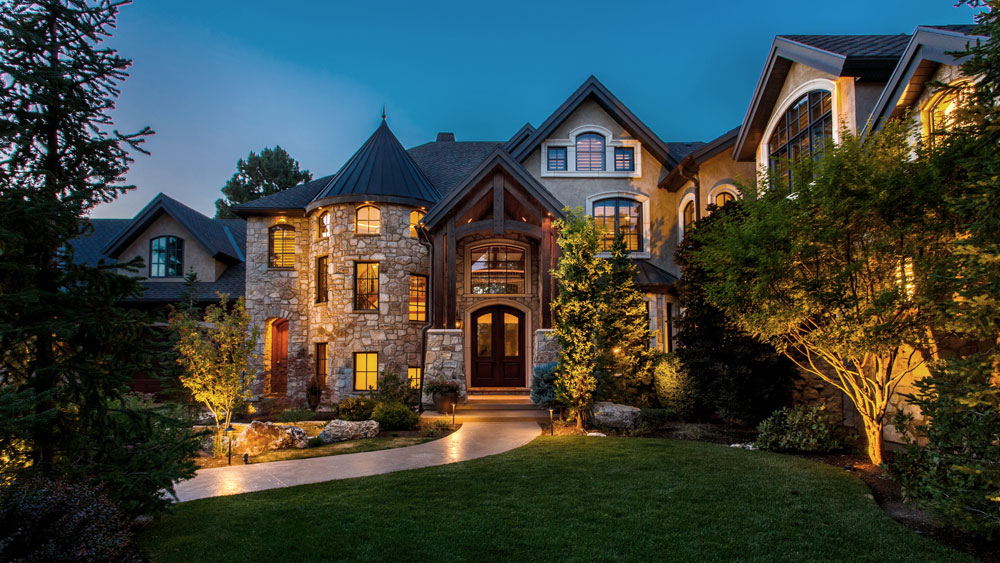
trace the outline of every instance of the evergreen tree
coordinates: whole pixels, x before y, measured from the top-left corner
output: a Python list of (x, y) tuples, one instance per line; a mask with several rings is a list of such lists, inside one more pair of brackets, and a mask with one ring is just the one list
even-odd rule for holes
[(601, 234), (590, 217), (586, 216), (581, 208), (566, 210), (566, 218), (555, 222), (554, 226), (559, 232), (558, 243), (561, 249), (559, 264), (553, 275), (558, 285), (558, 294), (553, 303), (554, 327), (560, 345), (558, 370), (556, 380), (556, 399), (569, 407), (576, 419), (577, 428), (582, 430), (585, 418), (589, 415), (597, 385), (596, 371), (599, 365), (598, 339), (601, 331), (602, 281), (608, 270), (607, 261), (597, 256)]
[[(145, 408), (133, 408), (123, 400), (133, 373), (146, 363), (143, 343), (149, 334), (142, 314), (117, 307), (119, 300), (138, 296), (142, 287), (134, 277), (120, 274), (119, 268), (135, 272), (142, 261), (92, 267), (75, 263), (70, 241), (89, 232), (87, 213), (133, 188), (122, 183), (131, 161), (128, 151), (144, 152), (141, 143), (152, 132), (147, 128), (127, 135), (114, 129), (110, 114), (130, 61), (101, 44), (114, 27), (119, 7), (127, 2), (74, 0), (6, 1), (0, 13), (0, 210), (0, 382), (6, 402), (15, 397), (21, 425), (0, 425), (2, 432), (16, 431), (26, 462), (14, 470), (98, 481), (130, 510), (142, 511), (162, 506), (162, 490), (171, 491), (175, 480), (193, 474), (193, 465), (186, 461), (198, 446), (187, 433), (163, 429), (175, 422)], [(154, 421), (149, 425), (128, 426), (118, 423), (124, 417)], [(152, 449), (137, 448), (126, 454), (126, 446), (143, 443)]]
[(272, 148), (266, 147), (258, 154), (251, 152), (246, 159), (240, 159), (237, 164), (237, 171), (222, 189), (225, 199), (217, 199), (216, 204), (217, 211), (216, 218), (233, 218), (237, 216), (230, 210), (233, 206), (273, 194), (313, 179), (309, 170), (300, 170), (298, 162), (279, 146)]
[(651, 346), (652, 335), (649, 326), (649, 313), (642, 293), (635, 284), (636, 267), (631, 258), (622, 232), (618, 232), (613, 239), (607, 273), (601, 281), (602, 304), (598, 348), (600, 352), (599, 369), (605, 389), (601, 393), (618, 402), (640, 406), (651, 406), (655, 396), (652, 379), (655, 351)]

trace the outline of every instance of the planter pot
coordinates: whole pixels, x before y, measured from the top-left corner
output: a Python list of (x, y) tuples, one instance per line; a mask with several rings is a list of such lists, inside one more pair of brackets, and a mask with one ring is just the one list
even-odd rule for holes
[(457, 392), (449, 392), (447, 393), (434, 393), (432, 397), (436, 410), (442, 414), (451, 414), (452, 410), (452, 405), (457, 405), (459, 397)]

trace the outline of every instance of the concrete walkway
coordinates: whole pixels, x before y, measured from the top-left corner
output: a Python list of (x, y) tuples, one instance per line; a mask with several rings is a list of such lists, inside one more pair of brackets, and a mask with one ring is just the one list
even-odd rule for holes
[(182, 502), (210, 497), (230, 495), (312, 483), (374, 475), (464, 461), (501, 453), (524, 445), (540, 434), (540, 426), (534, 422), (467, 422), (457, 431), (447, 437), (414, 446), (360, 453), (216, 468), (199, 470), (194, 478), (180, 483), (175, 487), (178, 500)]

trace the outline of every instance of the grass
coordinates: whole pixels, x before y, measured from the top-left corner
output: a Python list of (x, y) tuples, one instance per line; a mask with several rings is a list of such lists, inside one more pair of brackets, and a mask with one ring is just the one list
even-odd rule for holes
[(790, 456), (740, 450), (712, 444), (658, 439), (627, 439), (543, 436), (522, 448), (500, 455), (447, 466), (183, 503), (144, 530), (139, 541), (154, 562), (196, 561), (211, 553), (213, 561), (346, 560), (475, 561), (620, 561), (798, 561), (821, 560), (864, 561), (969, 561), (966, 557), (915, 534), (886, 516), (871, 499), (863, 482), (841, 469)]

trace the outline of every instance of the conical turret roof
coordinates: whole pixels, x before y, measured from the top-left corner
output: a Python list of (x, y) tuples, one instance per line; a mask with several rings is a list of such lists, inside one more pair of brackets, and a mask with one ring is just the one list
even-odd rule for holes
[(381, 124), (371, 136), (317, 195), (310, 204), (310, 208), (335, 202), (376, 201), (425, 206), (437, 202), (441, 196), (393, 134), (383, 117)]

